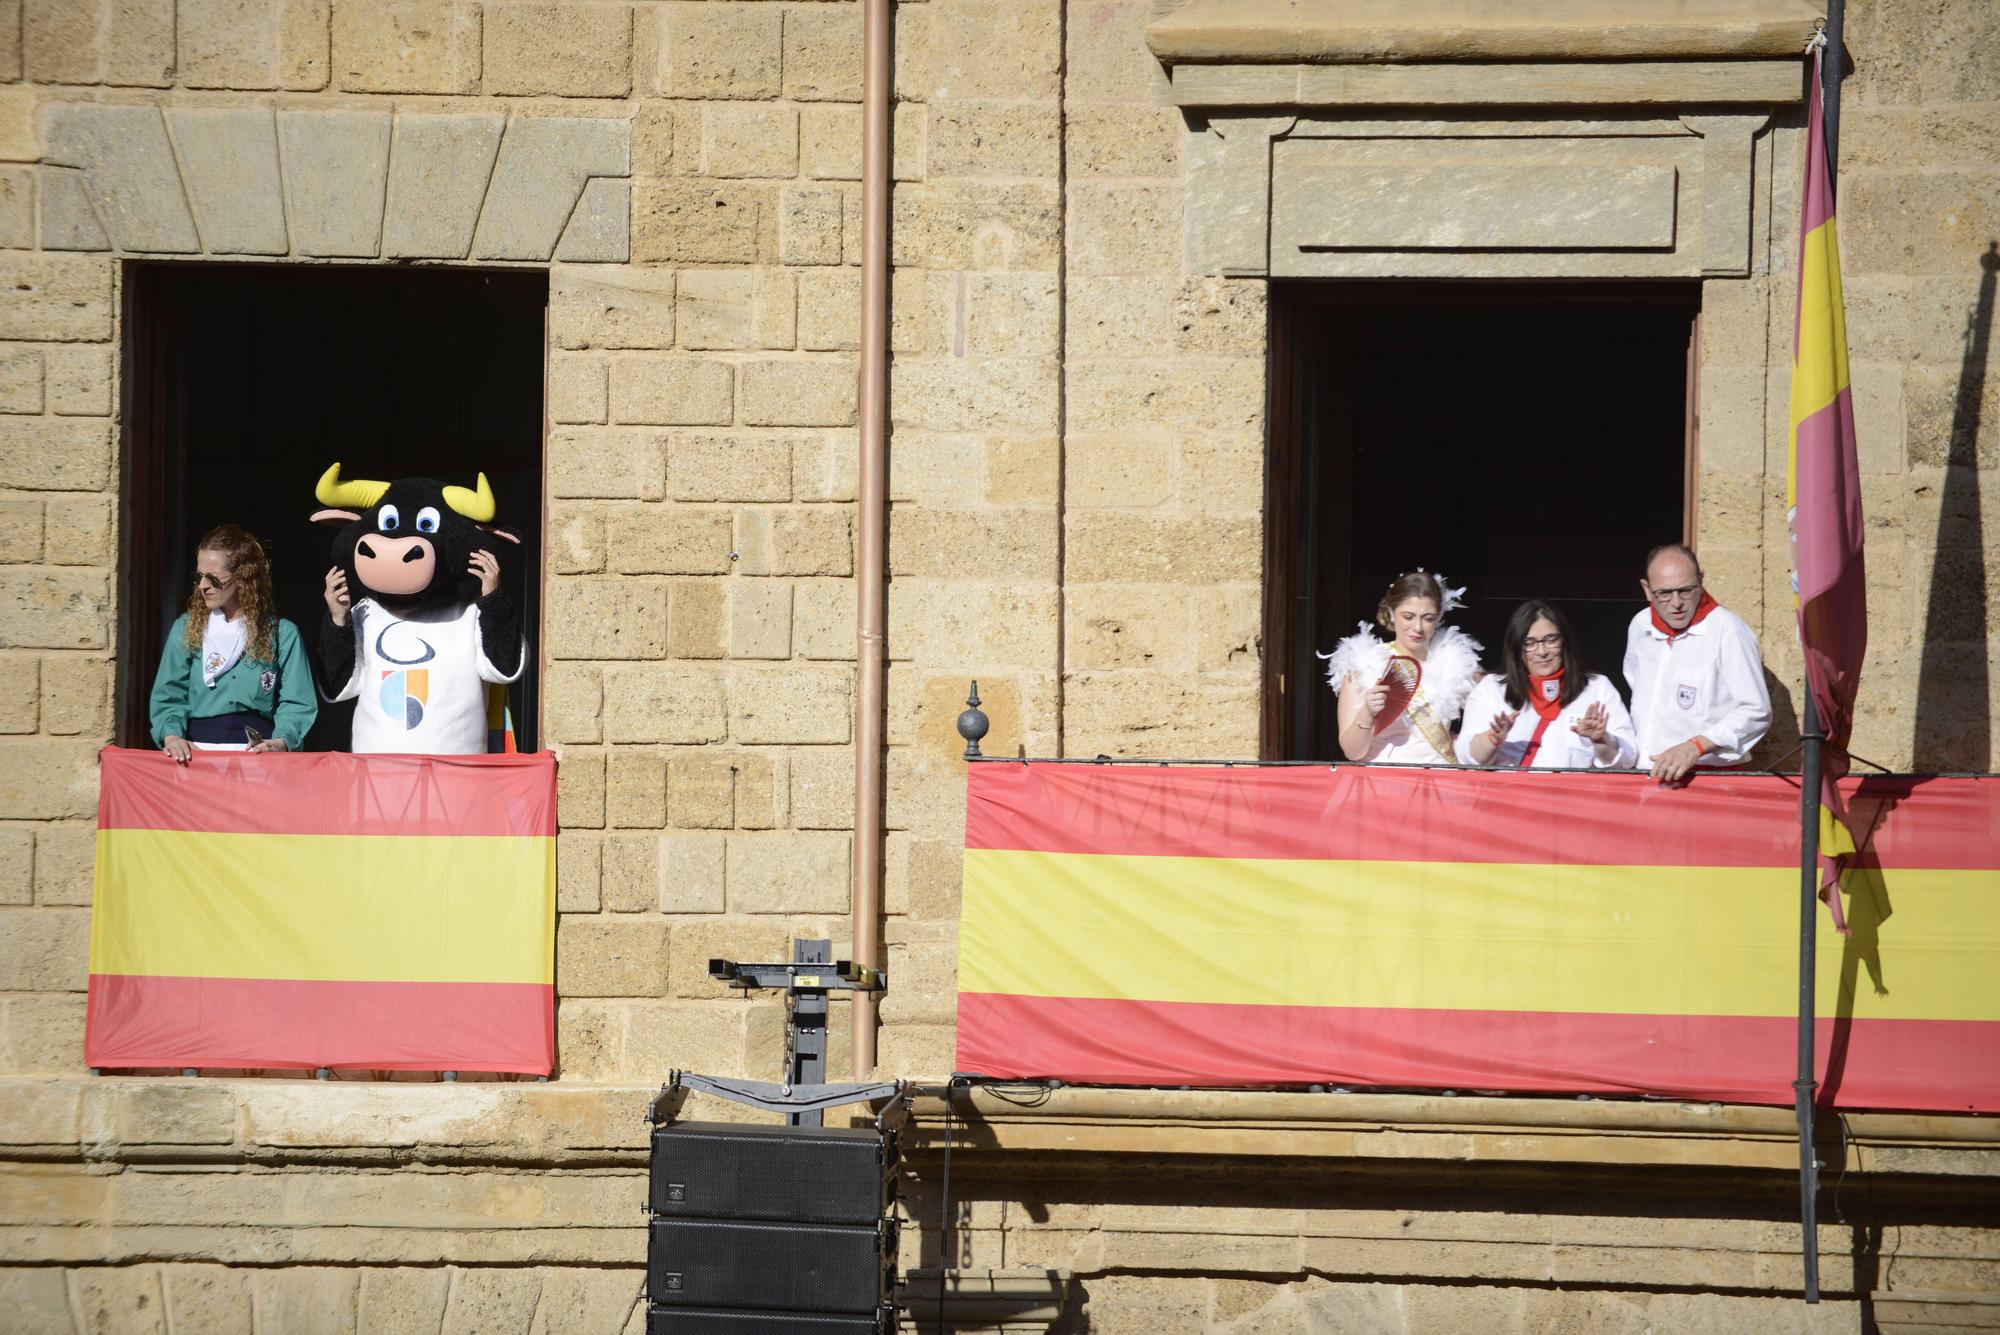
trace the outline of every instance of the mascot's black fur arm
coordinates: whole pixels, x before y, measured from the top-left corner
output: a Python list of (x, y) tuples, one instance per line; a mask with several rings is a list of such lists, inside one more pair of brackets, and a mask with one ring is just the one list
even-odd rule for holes
[(355, 630), (351, 620), (347, 626), (339, 626), (334, 623), (330, 613), (323, 610), (318, 641), (318, 654), (323, 676), (322, 680), (324, 689), (338, 692), (353, 675), (355, 656)]
[[(480, 615), (482, 651), (489, 662), (509, 675), (517, 674), (526, 653), (514, 602), (503, 586), (476, 602)], [(351, 655), (352, 641), (350, 635), (349, 646)]]
[(497, 506), (485, 475), (479, 475), (475, 489), (446, 485), (434, 479), (409, 478), (388, 482), (342, 479), (337, 463), (322, 476), (315, 494), (324, 507), (312, 519), (342, 525), (333, 543), (332, 560), (344, 574), (350, 601), (349, 625), (336, 626), (330, 613), (321, 621), (318, 650), (326, 687), (338, 699), (357, 698), (354, 750), (468, 755), (486, 749), (486, 688), (518, 679), (527, 653), (515, 601), (502, 585), (484, 594), (482, 573), (496, 575), (505, 551), (520, 538), (492, 523)]

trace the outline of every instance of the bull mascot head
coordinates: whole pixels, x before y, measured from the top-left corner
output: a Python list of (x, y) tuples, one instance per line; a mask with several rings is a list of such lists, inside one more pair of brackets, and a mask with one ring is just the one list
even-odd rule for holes
[(485, 474), (479, 474), (474, 489), (448, 485), (429, 478), (405, 478), (391, 482), (340, 479), (341, 464), (335, 462), (320, 479), (314, 495), (325, 508), (312, 515), (312, 521), (344, 524), (334, 539), (332, 557), (344, 572), (353, 598), (371, 597), (384, 606), (405, 609), (475, 601), (479, 597), (480, 579), (468, 569), (475, 551), (486, 550), (498, 557), (501, 542), (519, 543), (517, 535), (491, 524), (497, 505)]

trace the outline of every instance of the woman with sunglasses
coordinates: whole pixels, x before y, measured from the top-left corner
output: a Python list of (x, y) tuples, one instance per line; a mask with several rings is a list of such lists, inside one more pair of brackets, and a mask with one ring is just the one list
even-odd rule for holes
[(291, 622), (276, 616), (268, 561), (259, 540), (235, 524), (212, 529), (198, 544), (194, 587), (185, 610), (168, 633), (149, 704), (152, 737), (176, 762), (187, 763), (196, 749), (268, 752), (298, 750), (317, 716), (317, 697), (298, 630)]
[(1456, 744), (1460, 759), (1466, 764), (1504, 768), (1569, 768), (1630, 769), (1637, 761), (1637, 741), (1628, 710), (1608, 678), (1588, 672), (1567, 617), (1551, 603), (1530, 599), (1514, 611), (1504, 635), (1502, 670), (1486, 677), (1473, 690), (1464, 710), (1464, 723)]

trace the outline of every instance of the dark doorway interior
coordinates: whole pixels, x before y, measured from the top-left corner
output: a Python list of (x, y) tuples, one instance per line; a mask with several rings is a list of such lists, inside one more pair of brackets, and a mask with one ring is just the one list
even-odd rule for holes
[[(503, 567), (533, 642), (541, 620), (543, 353), (548, 276), (541, 272), (132, 264), (126, 281), (126, 397), (122, 512), (119, 742), (147, 745), (146, 701), (163, 634), (186, 601), (195, 540), (214, 525), (234, 520), (259, 535), (271, 553), (279, 610), (314, 644), (323, 612), (322, 590), (333, 529), (310, 524), (316, 480), (331, 463), (340, 462), (346, 477), (432, 476), (467, 487), (484, 470), (499, 500), (498, 520), (522, 536), (517, 558)], [(531, 665), (510, 698), (520, 750), (537, 747), (538, 689)], [(307, 749), (347, 747), (352, 703), (323, 707)]]
[(1496, 666), (1504, 623), (1518, 602), (1536, 595), (1560, 603), (1576, 623), (1590, 667), (1620, 683), (1625, 625), (1640, 605), (1636, 580), (1648, 547), (1685, 536), (1692, 442), (1686, 397), (1699, 288), (1692, 284), (1304, 283), (1273, 287), (1270, 460), (1267, 523), (1265, 756), (1276, 760), (1336, 757), (1334, 698), (1316, 656), (1372, 615), (1381, 592), (1397, 574), (1423, 566), (1468, 587), (1468, 603), (1453, 619), (1487, 647), (1486, 663)]

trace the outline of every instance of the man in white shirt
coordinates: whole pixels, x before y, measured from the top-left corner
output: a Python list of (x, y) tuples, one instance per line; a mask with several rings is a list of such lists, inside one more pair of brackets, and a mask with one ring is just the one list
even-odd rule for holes
[(1680, 544), (1666, 544), (1650, 553), (1641, 585), (1650, 606), (1632, 618), (1623, 669), (1632, 693), (1631, 711), (1643, 764), (1651, 764), (1651, 775), (1662, 784), (1679, 783), (1700, 767), (1730, 767), (1743, 763), (1768, 730), (1772, 714), (1756, 637), (1741, 618), (1721, 607), (1702, 587), (1703, 574), (1693, 550)]

